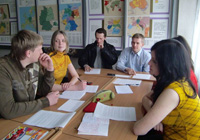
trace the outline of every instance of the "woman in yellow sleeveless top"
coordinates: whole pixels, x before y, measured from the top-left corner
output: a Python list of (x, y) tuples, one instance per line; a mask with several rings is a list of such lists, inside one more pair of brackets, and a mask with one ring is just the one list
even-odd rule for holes
[[(152, 57), (149, 63), (150, 67), (150, 73), (156, 77), (157, 83), (153, 91), (144, 97), (142, 102), (144, 108), (147, 112), (143, 118), (138, 121), (134, 124), (133, 131), (135, 135), (144, 135), (148, 137), (148, 133), (152, 128), (158, 131), (163, 132), (163, 139), (184, 140), (196, 140), (200, 139), (200, 101), (194, 86), (190, 80), (190, 60), (189, 56), (187, 52), (180, 42), (172, 39), (156, 42), (151, 49), (151, 55)], [(143, 136), (139, 136), (138, 139), (146, 138)]]
[[(53, 91), (57, 90), (61, 91), (66, 90), (81, 90), (85, 89), (86, 85), (86, 82), (79, 82), (78, 86), (74, 84), (78, 81), (79, 76), (74, 67), (68, 55), (67, 54), (69, 49), (69, 45), (67, 36), (65, 32), (61, 30), (58, 30), (54, 32), (51, 39), (51, 43), (50, 52), (49, 54), (53, 62), (54, 68), (54, 73), (55, 83), (52, 89)], [(72, 78), (71, 79), (69, 82), (61, 83), (63, 79), (66, 75), (67, 71), (68, 71)]]

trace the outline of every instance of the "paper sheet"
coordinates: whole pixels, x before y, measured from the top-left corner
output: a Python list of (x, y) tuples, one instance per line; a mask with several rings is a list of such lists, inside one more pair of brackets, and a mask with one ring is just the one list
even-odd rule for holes
[(114, 120), (123, 121), (136, 121), (136, 117), (135, 108), (133, 107), (123, 107), (111, 106), (105, 105), (99, 102), (98, 102), (94, 112), (94, 116), (100, 118), (105, 118)]
[(85, 95), (85, 91), (64, 91), (59, 97), (59, 98), (70, 99), (79, 100)]
[(81, 123), (78, 129), (78, 134), (87, 135), (93, 135), (108, 136), (109, 120), (110, 119), (98, 118), (94, 117), (94, 114), (92, 113), (85, 113), (85, 114)]
[(70, 113), (66, 113), (56, 112), (50, 111), (40, 110), (27, 120), (23, 123), (25, 124), (35, 126), (46, 128), (51, 128), (60, 127), (64, 128), (66, 125), (71, 119), (75, 114), (77, 112)]
[(72, 99), (69, 100), (63, 104), (63, 105), (58, 108), (58, 110), (60, 110), (70, 112), (75, 112), (85, 101), (71, 100)]
[(148, 79), (146, 80), (150, 79), (150, 76), (152, 75), (148, 74), (137, 74), (135, 75), (131, 78), (140, 79)]
[(134, 80), (126, 79), (118, 78), (112, 83), (115, 84), (120, 84), (125, 85), (138, 86), (141, 84), (141, 80)]
[(131, 76), (129, 75), (123, 75), (115, 74), (115, 77), (119, 77), (126, 78), (131, 78)]
[(115, 85), (116, 92), (119, 94), (132, 94), (133, 92), (130, 87), (131, 86), (124, 85), (126, 86), (117, 86)]
[(87, 85), (85, 90), (83, 91), (91, 93), (96, 93), (99, 87), (98, 85)]
[(86, 71), (83, 73), (88, 74), (100, 74), (101, 70), (102, 69), (93, 69), (88, 72)]

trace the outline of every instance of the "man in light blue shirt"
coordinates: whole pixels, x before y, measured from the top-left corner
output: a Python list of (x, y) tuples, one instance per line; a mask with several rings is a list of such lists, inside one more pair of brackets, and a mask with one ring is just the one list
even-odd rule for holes
[(132, 47), (126, 48), (122, 51), (118, 59), (117, 66), (116, 64), (116, 69), (127, 73), (131, 75), (135, 75), (137, 70), (137, 72), (149, 72), (149, 67), (148, 62), (150, 61), (151, 57), (150, 53), (146, 51), (142, 48), (144, 45), (144, 36), (141, 34), (137, 33), (133, 35), (131, 45), (132, 43)]

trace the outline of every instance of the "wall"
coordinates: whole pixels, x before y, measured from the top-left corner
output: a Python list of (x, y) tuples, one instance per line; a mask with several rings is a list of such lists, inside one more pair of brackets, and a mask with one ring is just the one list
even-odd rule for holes
[(179, 0), (179, 4), (178, 21), (177, 34), (180, 35), (184, 36), (187, 40), (190, 46), (191, 46), (192, 42), (194, 29), (195, 15), (196, 10), (197, 0)]

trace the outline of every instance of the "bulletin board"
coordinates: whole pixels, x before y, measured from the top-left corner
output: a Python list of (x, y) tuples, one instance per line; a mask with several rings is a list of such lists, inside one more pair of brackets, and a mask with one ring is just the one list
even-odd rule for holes
[[(42, 36), (44, 40), (44, 46), (50, 46), (51, 38), (52, 34), (58, 29), (65, 31), (68, 37), (70, 48), (83, 48), (83, 30), (84, 26), (83, 21), (84, 11), (82, 0), (6, 0), (0, 3), (0, 7), (7, 15), (11, 14), (10, 18), (5, 20), (5, 22), (10, 23), (6, 27), (4, 26), (5, 31), (0, 33), (0, 45), (6, 45), (11, 46), (11, 40), (12, 36), (22, 29), (34, 31)], [(13, 14), (11, 9), (15, 9)], [(9, 8), (5, 8), (7, 4)], [(15, 26), (11, 24), (15, 22)]]
[(44, 40), (44, 46), (50, 46), (51, 37), (54, 31), (58, 29), (64, 30), (68, 36), (70, 48), (79, 49), (83, 49), (86, 45), (95, 42), (95, 32), (97, 28), (103, 27), (107, 32), (106, 41), (111, 44), (114, 45), (117, 50), (122, 50), (127, 47), (131, 47), (131, 37), (136, 33), (142, 33), (145, 37), (145, 49), (150, 50), (151, 46), (156, 42), (170, 37), (171, 25), (171, 16), (170, 9), (172, 4), (171, 0), (0, 0), (0, 8), (3, 16), (0, 17), (0, 46), (4, 45), (10, 46), (12, 36), (22, 29), (31, 30), (41, 35)]
[(121, 50), (127, 47), (131, 47), (132, 36), (136, 33), (142, 33), (145, 37), (145, 44), (144, 49), (149, 50), (154, 43), (160, 40), (169, 38), (170, 32), (170, 22), (171, 18), (170, 14), (170, 9), (171, 5), (170, 0), (87, 0), (86, 2), (87, 10), (86, 15), (87, 19), (87, 23), (86, 27), (87, 29), (86, 44), (94, 42), (95, 38), (94, 34), (96, 29), (102, 27), (107, 30), (107, 39), (106, 37), (107, 42), (113, 44), (117, 50)]

